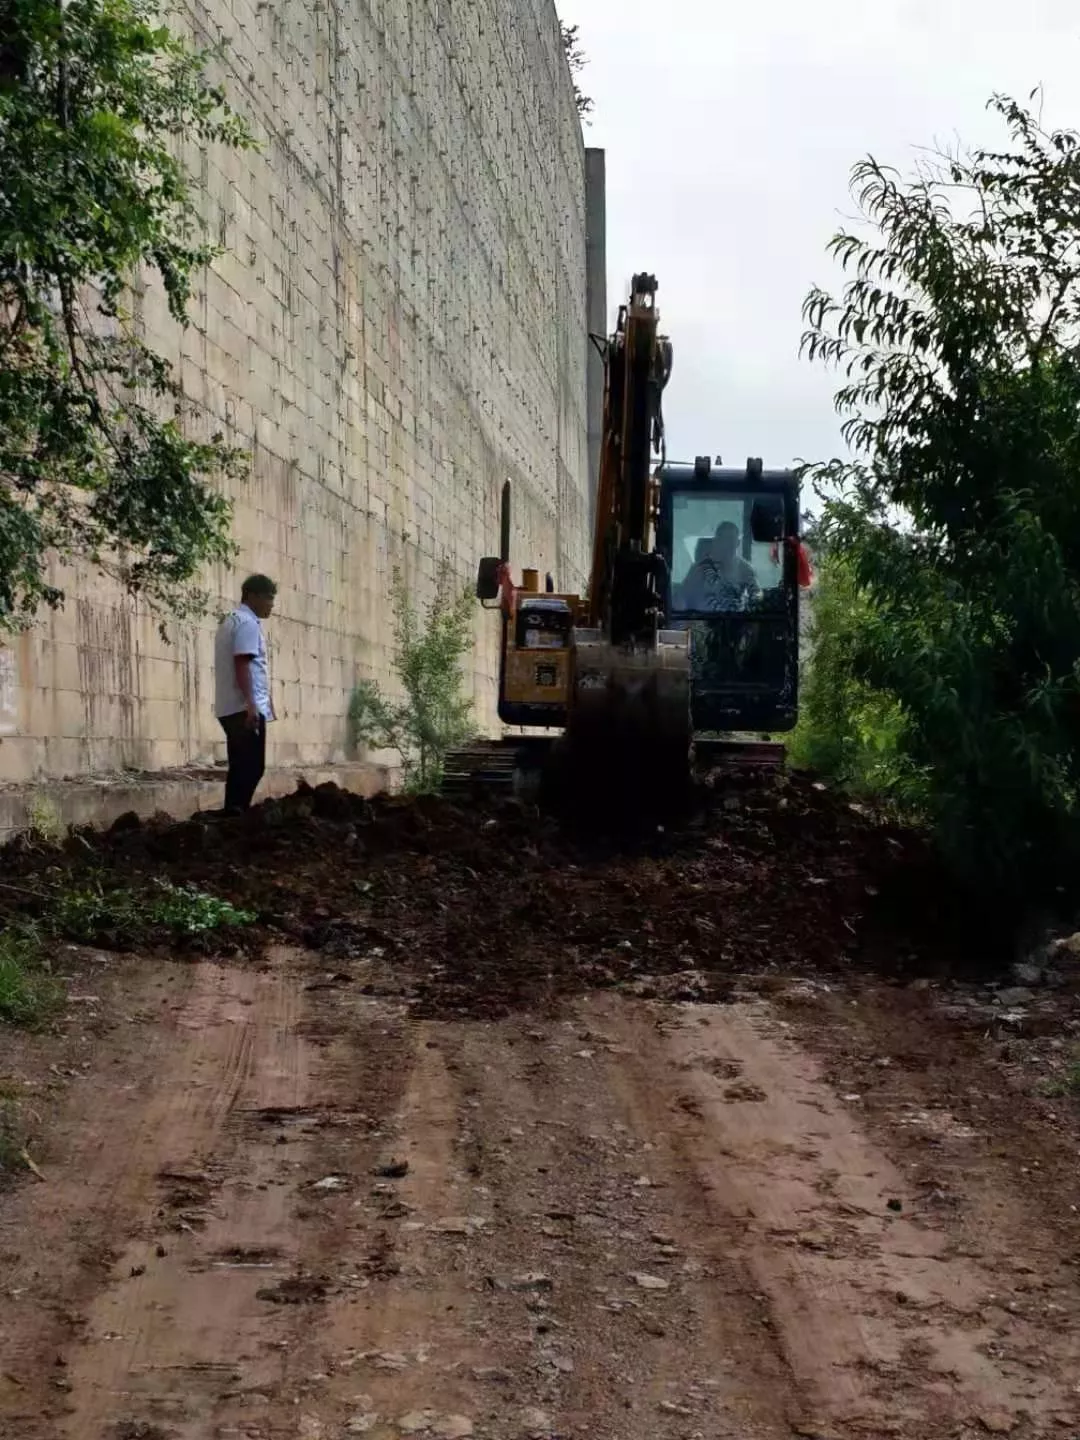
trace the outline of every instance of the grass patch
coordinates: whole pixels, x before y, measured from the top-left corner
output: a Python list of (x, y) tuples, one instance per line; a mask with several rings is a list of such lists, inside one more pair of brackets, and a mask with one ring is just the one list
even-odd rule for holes
[(26, 1171), (36, 1171), (36, 1167), (29, 1153), (29, 1141), (22, 1109), (19, 1102), (17, 1089), (10, 1085), (0, 1081), (0, 1187)]
[(20, 1101), (20, 1090), (12, 1084), (0, 1081), (0, 1189), (17, 1177), (30, 1172), (39, 1179), (45, 1179), (31, 1154), (31, 1137), (27, 1127), (29, 1118), (36, 1122), (40, 1118), (36, 1113), (28, 1112)]
[(10, 927), (0, 932), (0, 1021), (28, 1028), (42, 1023), (57, 1011), (63, 1001), (63, 988), (51, 973), (44, 956), (39, 936), (32, 928)]
[(1044, 1088), (1044, 1094), (1049, 1098), (1060, 1098), (1067, 1097), (1080, 1098), (1080, 1052), (1076, 1052), (1063, 1073), (1052, 1081), (1048, 1082)]
[(44, 921), (53, 932), (77, 943), (92, 943), (104, 940), (114, 944), (136, 944), (150, 938), (155, 931), (164, 930), (177, 937), (193, 938), (227, 927), (245, 926), (255, 922), (256, 915), (190, 886), (180, 887), (159, 879), (148, 892), (110, 886), (96, 878), (77, 887), (62, 890), (49, 900)]
[(145, 891), (110, 884), (96, 876), (45, 893), (33, 892), (40, 906), (36, 920), (19, 920), (0, 931), (0, 1022), (30, 1028), (44, 1022), (63, 1005), (64, 989), (51, 972), (45, 946), (46, 940), (62, 939), (78, 944), (99, 944), (122, 949), (165, 940), (193, 940), (219, 930), (251, 925), (257, 915), (195, 888), (157, 881)]
[(22, 1165), (21, 1157), (24, 1147), (19, 1125), (17, 1108), (13, 1097), (4, 1089), (0, 1087), (0, 1183)]
[(35, 897), (37, 913), (35, 920), (21, 919), (0, 930), (0, 1022), (30, 1029), (46, 1020), (63, 1005), (64, 989), (51, 972), (45, 946), (47, 940), (64, 940), (83, 945), (98, 944), (124, 950), (164, 940), (196, 940), (213, 932), (252, 924), (258, 916), (190, 886), (177, 886), (160, 879), (144, 890), (110, 884), (102, 876), (72, 880), (49, 892), (27, 891)]

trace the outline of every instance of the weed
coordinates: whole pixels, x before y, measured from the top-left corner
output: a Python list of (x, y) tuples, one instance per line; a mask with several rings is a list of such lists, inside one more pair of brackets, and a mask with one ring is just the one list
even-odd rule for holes
[(165, 881), (156, 881), (151, 890), (141, 892), (123, 887), (108, 888), (101, 879), (92, 879), (79, 888), (60, 891), (51, 902), (47, 914), (47, 923), (54, 932), (78, 943), (92, 943), (105, 937), (117, 943), (136, 943), (154, 930), (163, 928), (178, 936), (198, 936), (229, 926), (241, 926), (253, 923), (256, 915), (192, 887), (179, 887)]
[(231, 903), (191, 887), (177, 887), (163, 881), (157, 881), (158, 896), (151, 901), (150, 910), (154, 924), (165, 926), (177, 934), (198, 935), (228, 926), (242, 926), (252, 924), (257, 918), (255, 913), (237, 908)]
[(1060, 1098), (1068, 1096), (1080, 1099), (1080, 1052), (1076, 1052), (1064, 1072), (1060, 1076), (1046, 1084), (1043, 1088), (1043, 1093), (1049, 1098)]
[(22, 1157), (25, 1147), (19, 1124), (18, 1110), (14, 1097), (4, 1089), (0, 1089), (0, 1185), (24, 1165)]
[(51, 973), (44, 957), (40, 937), (31, 926), (12, 926), (0, 932), (0, 1021), (25, 1027), (32, 1027), (43, 1022), (58, 1009), (63, 999), (63, 988)]
[(30, 1154), (31, 1142), (27, 1125), (32, 1121), (37, 1121), (40, 1117), (28, 1111), (22, 1101), (20, 1088), (12, 1083), (0, 1079), (0, 1188), (17, 1174), (29, 1171), (41, 1178), (41, 1173)]
[(58, 846), (64, 837), (65, 828), (57, 806), (44, 794), (34, 793), (26, 803), (27, 828), (32, 838), (48, 846)]

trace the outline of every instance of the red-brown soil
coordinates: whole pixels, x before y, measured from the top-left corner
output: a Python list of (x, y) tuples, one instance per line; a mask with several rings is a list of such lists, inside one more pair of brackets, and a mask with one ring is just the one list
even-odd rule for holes
[(262, 806), (244, 821), (128, 822), (55, 851), (25, 843), (3, 853), (0, 916), (41, 913), (58, 885), (190, 883), (257, 912), (257, 923), (176, 947), (152, 932), (129, 954), (99, 943), (55, 952), (71, 993), (63, 1017), (38, 1035), (0, 1032), (0, 1081), (26, 1127), (36, 1167), (0, 1193), (0, 1435), (5, 1440), (405, 1440), (554, 1440), (921, 1440), (1080, 1437), (1080, 1101), (1070, 1093), (1080, 1002), (1068, 953), (1024, 986), (1008, 973), (1008, 937), (958, 903), (920, 842), (803, 780), (752, 778), (704, 790), (694, 824), (629, 842), (572, 839), (513, 802), (469, 811), (438, 802), (362, 801), (328, 788)]

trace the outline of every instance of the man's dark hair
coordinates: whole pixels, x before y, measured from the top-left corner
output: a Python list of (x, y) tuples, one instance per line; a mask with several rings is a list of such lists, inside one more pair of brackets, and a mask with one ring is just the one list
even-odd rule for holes
[(244, 581), (241, 592), (241, 598), (251, 595), (264, 596), (272, 598), (276, 596), (277, 587), (274, 581), (264, 574), (255, 574), (250, 576)]

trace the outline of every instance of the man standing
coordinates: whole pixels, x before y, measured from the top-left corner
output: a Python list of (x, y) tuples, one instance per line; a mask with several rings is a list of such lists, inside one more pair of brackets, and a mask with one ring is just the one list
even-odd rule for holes
[(243, 584), (240, 605), (224, 618), (217, 632), (215, 643), (215, 712), (226, 734), (228, 766), (225, 794), (225, 814), (237, 814), (248, 810), (265, 769), (266, 726), (274, 717), (270, 698), (266, 642), (261, 621), (271, 616), (277, 587), (266, 575), (252, 575)]

